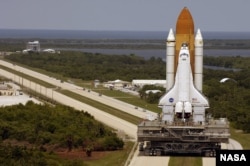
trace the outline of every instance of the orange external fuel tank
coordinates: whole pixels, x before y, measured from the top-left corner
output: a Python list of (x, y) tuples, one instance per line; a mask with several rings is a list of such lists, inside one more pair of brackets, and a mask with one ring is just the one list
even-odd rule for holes
[(190, 54), (190, 61), (193, 75), (194, 73), (194, 62), (195, 58), (194, 53), (194, 24), (192, 16), (187, 7), (184, 7), (178, 17), (176, 25), (176, 37), (175, 56), (175, 65), (174, 69), (176, 75), (176, 71), (178, 63), (178, 57), (182, 43), (187, 43), (189, 48)]

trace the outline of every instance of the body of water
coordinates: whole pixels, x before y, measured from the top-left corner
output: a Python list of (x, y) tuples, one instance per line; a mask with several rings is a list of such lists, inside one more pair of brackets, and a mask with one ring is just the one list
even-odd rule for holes
[[(168, 30), (164, 31), (99, 31), (77, 30), (33, 30), (11, 29), (0, 29), (0, 38), (35, 38), (40, 39), (38, 38), (59, 39), (160, 39), (164, 40), (167, 38), (168, 34)], [(250, 32), (202, 32), (203, 38), (206, 39), (250, 39)]]
[[(159, 58), (163, 58), (161, 59), (166, 60), (166, 50), (164, 49), (144, 49), (140, 50), (132, 49), (91, 49), (80, 49), (68, 48), (62, 49), (64, 48), (59, 48), (56, 50), (71, 50), (84, 52), (97, 53), (105, 54), (120, 55), (127, 55), (134, 54), (138, 56), (145, 57), (143, 58), (148, 59), (152, 57)], [(205, 49), (204, 52), (204, 56), (233, 56), (250, 57), (250, 50), (248, 49), (222, 49), (224, 50), (218, 49)]]

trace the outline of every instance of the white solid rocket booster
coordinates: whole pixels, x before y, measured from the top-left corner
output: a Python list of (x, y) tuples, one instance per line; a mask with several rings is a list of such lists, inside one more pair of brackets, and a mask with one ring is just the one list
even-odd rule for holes
[(175, 51), (175, 37), (172, 29), (170, 29), (167, 39), (167, 43), (166, 44), (167, 48), (166, 53), (166, 72), (167, 70), (166, 74), (167, 84), (166, 89), (167, 91), (172, 88), (172, 87), (174, 83), (174, 67)]
[(195, 69), (194, 74), (194, 82), (196, 89), (200, 91), (201, 92), (202, 92), (203, 76), (203, 39), (201, 34), (200, 29), (198, 29), (196, 35), (194, 44), (195, 48), (195, 62), (194, 71)]

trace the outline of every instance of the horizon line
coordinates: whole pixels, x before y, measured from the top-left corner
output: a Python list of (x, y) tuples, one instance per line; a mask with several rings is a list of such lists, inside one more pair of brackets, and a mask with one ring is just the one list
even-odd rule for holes
[[(21, 29), (15, 28), (0, 28), (0, 30), (28, 30), (37, 31), (35, 30), (40, 31), (42, 30), (47, 31), (84, 31), (101, 32), (106, 32), (104, 31), (109, 32), (167, 32), (170, 30), (94, 30), (78, 29), (46, 29), (48, 28), (43, 29), (39, 29), (33, 28), (35, 29), (29, 28), (19, 28)], [(232, 33), (250, 33), (250, 31), (222, 31), (218, 30), (218, 31), (211, 30), (205, 31), (201, 29), (202, 34), (204, 32), (214, 32), (218, 33), (216, 32)], [(197, 28), (197, 30), (199, 29), (201, 28)]]

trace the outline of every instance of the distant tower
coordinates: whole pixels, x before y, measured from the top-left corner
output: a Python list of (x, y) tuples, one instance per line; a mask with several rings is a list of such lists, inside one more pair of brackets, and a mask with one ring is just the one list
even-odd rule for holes
[(32, 52), (40, 52), (40, 45), (39, 41), (34, 41), (32, 42), (28, 42), (27, 45), (26, 49)]

